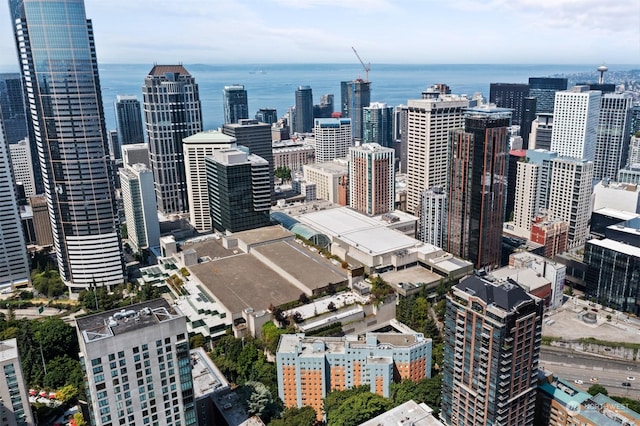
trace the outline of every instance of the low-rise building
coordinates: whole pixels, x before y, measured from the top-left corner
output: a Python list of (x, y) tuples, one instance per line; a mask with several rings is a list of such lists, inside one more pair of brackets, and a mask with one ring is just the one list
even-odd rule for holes
[(279, 395), (286, 407), (296, 407), (311, 406), (316, 410), (318, 417), (322, 418), (322, 400), (331, 390), (343, 390), (367, 384), (372, 392), (389, 398), (391, 383), (406, 379), (417, 381), (431, 376), (431, 359), (432, 341), (420, 333), (410, 334), (386, 333), (368, 333), (364, 339), (359, 339), (357, 335), (350, 335), (341, 338), (319, 337), (307, 337), (303, 334), (286, 334), (281, 336), (276, 356)]
[(409, 426), (445, 426), (433, 414), (433, 409), (424, 403), (417, 404), (414, 400), (410, 400), (372, 419), (360, 424), (362, 426), (398, 425), (399, 426), (405, 425)]
[(34, 426), (35, 424), (29, 401), (26, 385), (23, 378), (21, 365), (16, 338), (0, 341), (0, 377), (0, 424), (4, 426)]

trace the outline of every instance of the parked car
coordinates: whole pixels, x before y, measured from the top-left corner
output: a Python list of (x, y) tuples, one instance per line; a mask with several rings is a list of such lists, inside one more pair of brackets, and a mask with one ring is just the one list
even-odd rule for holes
[(627, 387), (631, 387), (631, 383), (627, 382), (623, 382), (622, 385), (622, 386)]
[(585, 383), (581, 380), (577, 379), (573, 381), (575, 382), (574, 383), (579, 385), (583, 385)]

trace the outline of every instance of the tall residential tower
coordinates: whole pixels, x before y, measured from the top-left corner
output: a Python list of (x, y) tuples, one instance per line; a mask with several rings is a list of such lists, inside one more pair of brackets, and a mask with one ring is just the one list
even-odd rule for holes
[(248, 101), (247, 92), (244, 87), (244, 85), (237, 84), (235, 85), (224, 86), (223, 93), (223, 98), (224, 116), (225, 124), (237, 123), (241, 119), (245, 119), (249, 118), (248, 113)]

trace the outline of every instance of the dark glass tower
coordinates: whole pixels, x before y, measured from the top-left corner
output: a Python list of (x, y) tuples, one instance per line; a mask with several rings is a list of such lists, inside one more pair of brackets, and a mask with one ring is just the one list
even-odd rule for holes
[(248, 119), (248, 99), (247, 92), (244, 88), (244, 85), (231, 85), (224, 87), (223, 92), (224, 114), (225, 124), (237, 123), (240, 119)]
[(490, 83), (490, 102), (495, 104), (499, 107), (513, 109), (512, 124), (517, 125), (521, 124), (523, 113), (523, 104), (524, 98), (528, 96), (529, 92), (529, 84), (509, 83)]
[(536, 98), (536, 109), (538, 113), (554, 113), (555, 93), (559, 91), (567, 90), (568, 81), (567, 78), (557, 78), (543, 77), (539, 78), (531, 77), (529, 80), (529, 96)]
[(313, 103), (312, 90), (310, 86), (299, 86), (295, 93), (295, 103), (296, 107), (295, 110), (294, 131), (297, 133), (304, 133), (311, 132), (313, 125)]
[(42, 0), (9, 0), (24, 82), (28, 89), (28, 101), (49, 210), (58, 265), (62, 279), (72, 288), (85, 288), (91, 285), (117, 285), (123, 282), (123, 267), (121, 246), (111, 171), (109, 164), (107, 139), (92, 26), (91, 21), (86, 18), (83, 0), (46, 1)]
[(465, 129), (451, 131), (451, 146), (448, 197), (448, 223), (444, 250), (473, 262), (477, 269), (484, 268), (491, 270), (500, 265), (502, 234), (507, 188), (508, 154), (508, 130), (511, 114), (510, 109), (480, 107), (468, 109), (465, 116)]
[(352, 132), (353, 138), (357, 141), (362, 141), (363, 137), (363, 108), (369, 106), (371, 99), (370, 86), (370, 82), (360, 79), (348, 82), (345, 81), (341, 82), (341, 88), (342, 118), (351, 118), (352, 124)]
[(529, 140), (533, 122), (536, 118), (537, 112), (537, 98), (528, 96), (523, 99), (523, 112), (521, 124), (521, 134), (523, 141), (522, 149), (529, 149)]
[[(120, 146), (125, 145), (144, 142), (144, 136), (140, 103), (135, 96), (124, 96), (118, 95), (115, 104), (115, 110), (116, 116), (118, 141)], [(120, 153), (112, 153), (116, 159), (120, 157)]]
[(155, 65), (149, 73), (142, 87), (147, 134), (149, 139), (150, 159), (154, 177), (158, 209), (165, 214), (185, 213), (188, 209), (187, 189), (182, 140), (187, 137), (202, 131), (202, 119), (198, 88), (195, 80), (182, 65)]

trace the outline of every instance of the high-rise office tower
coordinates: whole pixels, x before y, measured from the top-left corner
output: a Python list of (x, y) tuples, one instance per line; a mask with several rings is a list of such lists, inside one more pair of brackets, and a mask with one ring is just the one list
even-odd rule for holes
[(632, 136), (636, 134), (636, 133), (640, 131), (640, 105), (634, 105), (631, 110), (630, 115), (630, 122), (629, 135)]
[(592, 205), (591, 201), (594, 164), (590, 161), (559, 157), (552, 161), (551, 179), (549, 185), (548, 214), (551, 219), (560, 219), (569, 223), (568, 247), (573, 248), (578, 247), (584, 244), (589, 233), (589, 223), (592, 211)]
[(24, 187), (26, 197), (36, 195), (35, 181), (34, 176), (34, 165), (32, 160), (30, 144), (28, 137), (17, 143), (8, 145), (10, 155), (12, 170), (15, 178), (15, 182), (21, 182)]
[(413, 214), (418, 214), (420, 199), (422, 191), (435, 187), (443, 188), (446, 192), (449, 169), (449, 157), (450, 147), (449, 130), (464, 128), (464, 109), (469, 106), (468, 98), (452, 95), (444, 95), (434, 98), (430, 98), (408, 101), (407, 149), (407, 210)]
[(588, 86), (574, 86), (569, 90), (556, 92), (551, 143), (551, 150), (557, 152), (561, 156), (594, 161), (596, 146), (596, 133), (599, 117), (601, 98), (601, 92), (589, 90)]
[(115, 129), (108, 131), (108, 141), (110, 157), (115, 160), (121, 159), (121, 146), (119, 140), (118, 131)]
[(394, 165), (395, 159), (394, 150), (374, 143), (367, 143), (360, 146), (349, 148), (349, 197), (350, 207), (366, 215), (373, 216), (387, 213), (394, 210), (395, 192)]
[(222, 129), (223, 133), (236, 139), (237, 145), (241, 145), (247, 147), (250, 153), (258, 156), (265, 160), (269, 163), (269, 168), (270, 178), (269, 182), (272, 192), (274, 187), (274, 170), (273, 151), (271, 131), (271, 126), (265, 123), (261, 123), (255, 120), (247, 119), (243, 119), (234, 124), (225, 124)]
[(223, 98), (224, 116), (225, 124), (237, 123), (240, 119), (248, 119), (248, 101), (247, 92), (244, 87), (244, 85), (237, 84), (235, 85), (224, 86), (223, 93)]
[(159, 245), (160, 232), (154, 188), (153, 172), (144, 164), (138, 163), (131, 165), (125, 165), (119, 170), (124, 211), (126, 220), (129, 241), (136, 251)]
[(510, 123), (511, 110), (490, 106), (466, 109), (464, 130), (460, 129), (451, 132), (452, 141), (448, 194), (448, 223), (444, 250), (473, 262), (476, 268), (492, 269), (500, 265), (502, 234), (507, 183), (508, 134)]
[(551, 150), (551, 138), (553, 126), (553, 114), (547, 113), (540, 113), (532, 123), (529, 141), (529, 149), (536, 149)]
[(320, 118), (331, 118), (334, 111), (334, 94), (326, 94), (321, 96), (319, 104), (313, 106), (313, 119)]
[(212, 231), (212, 224), (211, 219), (205, 162), (205, 157), (213, 155), (216, 150), (234, 148), (236, 147), (236, 138), (217, 131), (209, 131), (195, 134), (183, 140), (183, 145), (189, 204), (190, 223), (200, 232)]
[(311, 132), (313, 125), (313, 101), (312, 90), (310, 86), (299, 86), (295, 92), (295, 109), (294, 132), (299, 133), (306, 133)]
[(447, 196), (441, 188), (435, 187), (428, 190), (423, 191), (421, 195), (419, 222), (419, 240), (426, 243), (439, 247), (443, 247), (443, 239), (444, 229), (446, 225), (446, 220)]
[(619, 169), (625, 165), (628, 152), (630, 139), (628, 129), (630, 125), (630, 114), (633, 100), (630, 94), (604, 93), (602, 97), (598, 124), (596, 134), (596, 142), (594, 166), (594, 179), (599, 180), (607, 178), (615, 180)]
[(341, 110), (343, 118), (351, 118), (352, 122), (352, 136), (355, 141), (362, 141), (363, 137), (363, 108), (370, 106), (371, 98), (370, 82), (359, 79), (352, 81), (345, 81), (341, 82)]
[(544, 302), (530, 295), (517, 285), (510, 282), (492, 283), (475, 276), (471, 276), (458, 283), (447, 296), (445, 320), (445, 344), (443, 368), (441, 416), (448, 425), (462, 426), (471, 425), (507, 425), (534, 426), (534, 420)]
[(399, 169), (400, 173), (407, 173), (407, 156), (408, 134), (408, 107), (405, 105), (399, 105), (394, 108), (393, 115), (393, 133), (394, 147), (396, 151), (396, 157), (399, 162)]
[(202, 131), (202, 118), (198, 87), (193, 76), (181, 65), (155, 65), (148, 74), (142, 87), (146, 127), (149, 144), (151, 165), (154, 175), (156, 197), (159, 210), (165, 214), (183, 213), (187, 211), (188, 205), (182, 145), (182, 139)]
[(517, 174), (517, 164), (522, 161), (526, 161), (526, 150), (520, 149), (513, 149), (509, 151), (508, 161), (509, 161), (508, 167), (507, 190), (507, 194), (505, 208), (505, 221), (509, 221), (513, 220)]
[(29, 147), (31, 151), (30, 156), (34, 161), (32, 169), (34, 184), (34, 189), (36, 193), (43, 193), (44, 189), (40, 167), (37, 159), (39, 158), (36, 144), (33, 142), (35, 138), (32, 131), (32, 126), (29, 125), (30, 116), (25, 105), (25, 99), (26, 93), (23, 88), (21, 76), (19, 73), (0, 73), (0, 122), (4, 127), (7, 144), (11, 145), (15, 144), (26, 139), (30, 140)]
[(393, 109), (384, 103), (377, 102), (373, 102), (368, 106), (363, 108), (363, 136), (362, 143), (376, 143), (384, 147), (393, 148)]
[(517, 125), (521, 125), (523, 114), (523, 108), (524, 98), (529, 96), (529, 84), (511, 83), (490, 83), (490, 103), (494, 103), (499, 107), (508, 108), (513, 110), (512, 117), (512, 124)]
[(126, 145), (122, 147), (122, 157), (124, 166), (132, 166), (138, 163), (145, 164), (150, 169), (149, 149), (148, 144), (144, 143), (138, 144), (132, 144)]
[(31, 409), (25, 381), (23, 378), (20, 359), (17, 344), (17, 340), (14, 338), (8, 340), (0, 341), (0, 384), (0, 418), (3, 426), (36, 426)]
[(258, 122), (270, 124), (273, 124), (278, 122), (277, 110), (272, 108), (260, 108), (256, 113), (255, 118)]
[(3, 126), (8, 144), (14, 144), (29, 137), (26, 110), (24, 100), (24, 95), (20, 73), (0, 73), (0, 120)]
[(23, 78), (28, 88), (28, 101), (48, 203), (58, 267), (61, 277), (70, 288), (86, 288), (94, 283), (98, 285), (115, 285), (123, 283), (123, 269), (122, 252), (115, 199), (112, 187), (113, 178), (108, 155), (108, 145), (99, 80), (95, 46), (91, 21), (86, 19), (83, 0), (69, 0), (58, 2), (40, 0), (10, 1)]
[(193, 383), (186, 319), (183, 313), (162, 298), (128, 306), (126, 310), (116, 309), (78, 318), (76, 322), (80, 351), (80, 358), (85, 376), (87, 398), (91, 415), (91, 425), (102, 426), (124, 424), (169, 426), (174, 425), (195, 426), (197, 422), (194, 404)]
[(238, 232), (262, 227), (270, 225), (271, 190), (269, 186), (270, 179), (268, 162), (260, 157), (235, 148), (216, 150), (213, 155), (205, 158), (210, 210), (213, 228), (224, 233), (229, 232)]
[(337, 158), (343, 158), (347, 157), (350, 145), (352, 147), (352, 140), (351, 119), (347, 118), (330, 118), (326, 119), (314, 119), (314, 133), (316, 141), (316, 152), (315, 159), (316, 163), (323, 163), (332, 161)]
[(10, 288), (15, 285), (24, 286), (30, 282), (30, 271), (24, 236), (17, 200), (16, 189), (10, 164), (8, 146), (5, 142), (1, 125), (0, 127), (0, 288)]
[(536, 98), (536, 113), (554, 113), (555, 97), (555, 92), (567, 90), (568, 79), (563, 78), (539, 77), (541, 78), (531, 77), (529, 80), (529, 97)]
[[(531, 144), (529, 139), (532, 128), (532, 122), (536, 119), (537, 113), (537, 98), (528, 96), (523, 99), (523, 104), (521, 126), (521, 135), (523, 139), (522, 145), (522, 149), (527, 149), (531, 148)], [(547, 113), (550, 114), (552, 117), (552, 113)]]
[(144, 136), (141, 109), (140, 101), (134, 96), (118, 95), (114, 104), (119, 144), (122, 146), (131, 144), (144, 142)]

